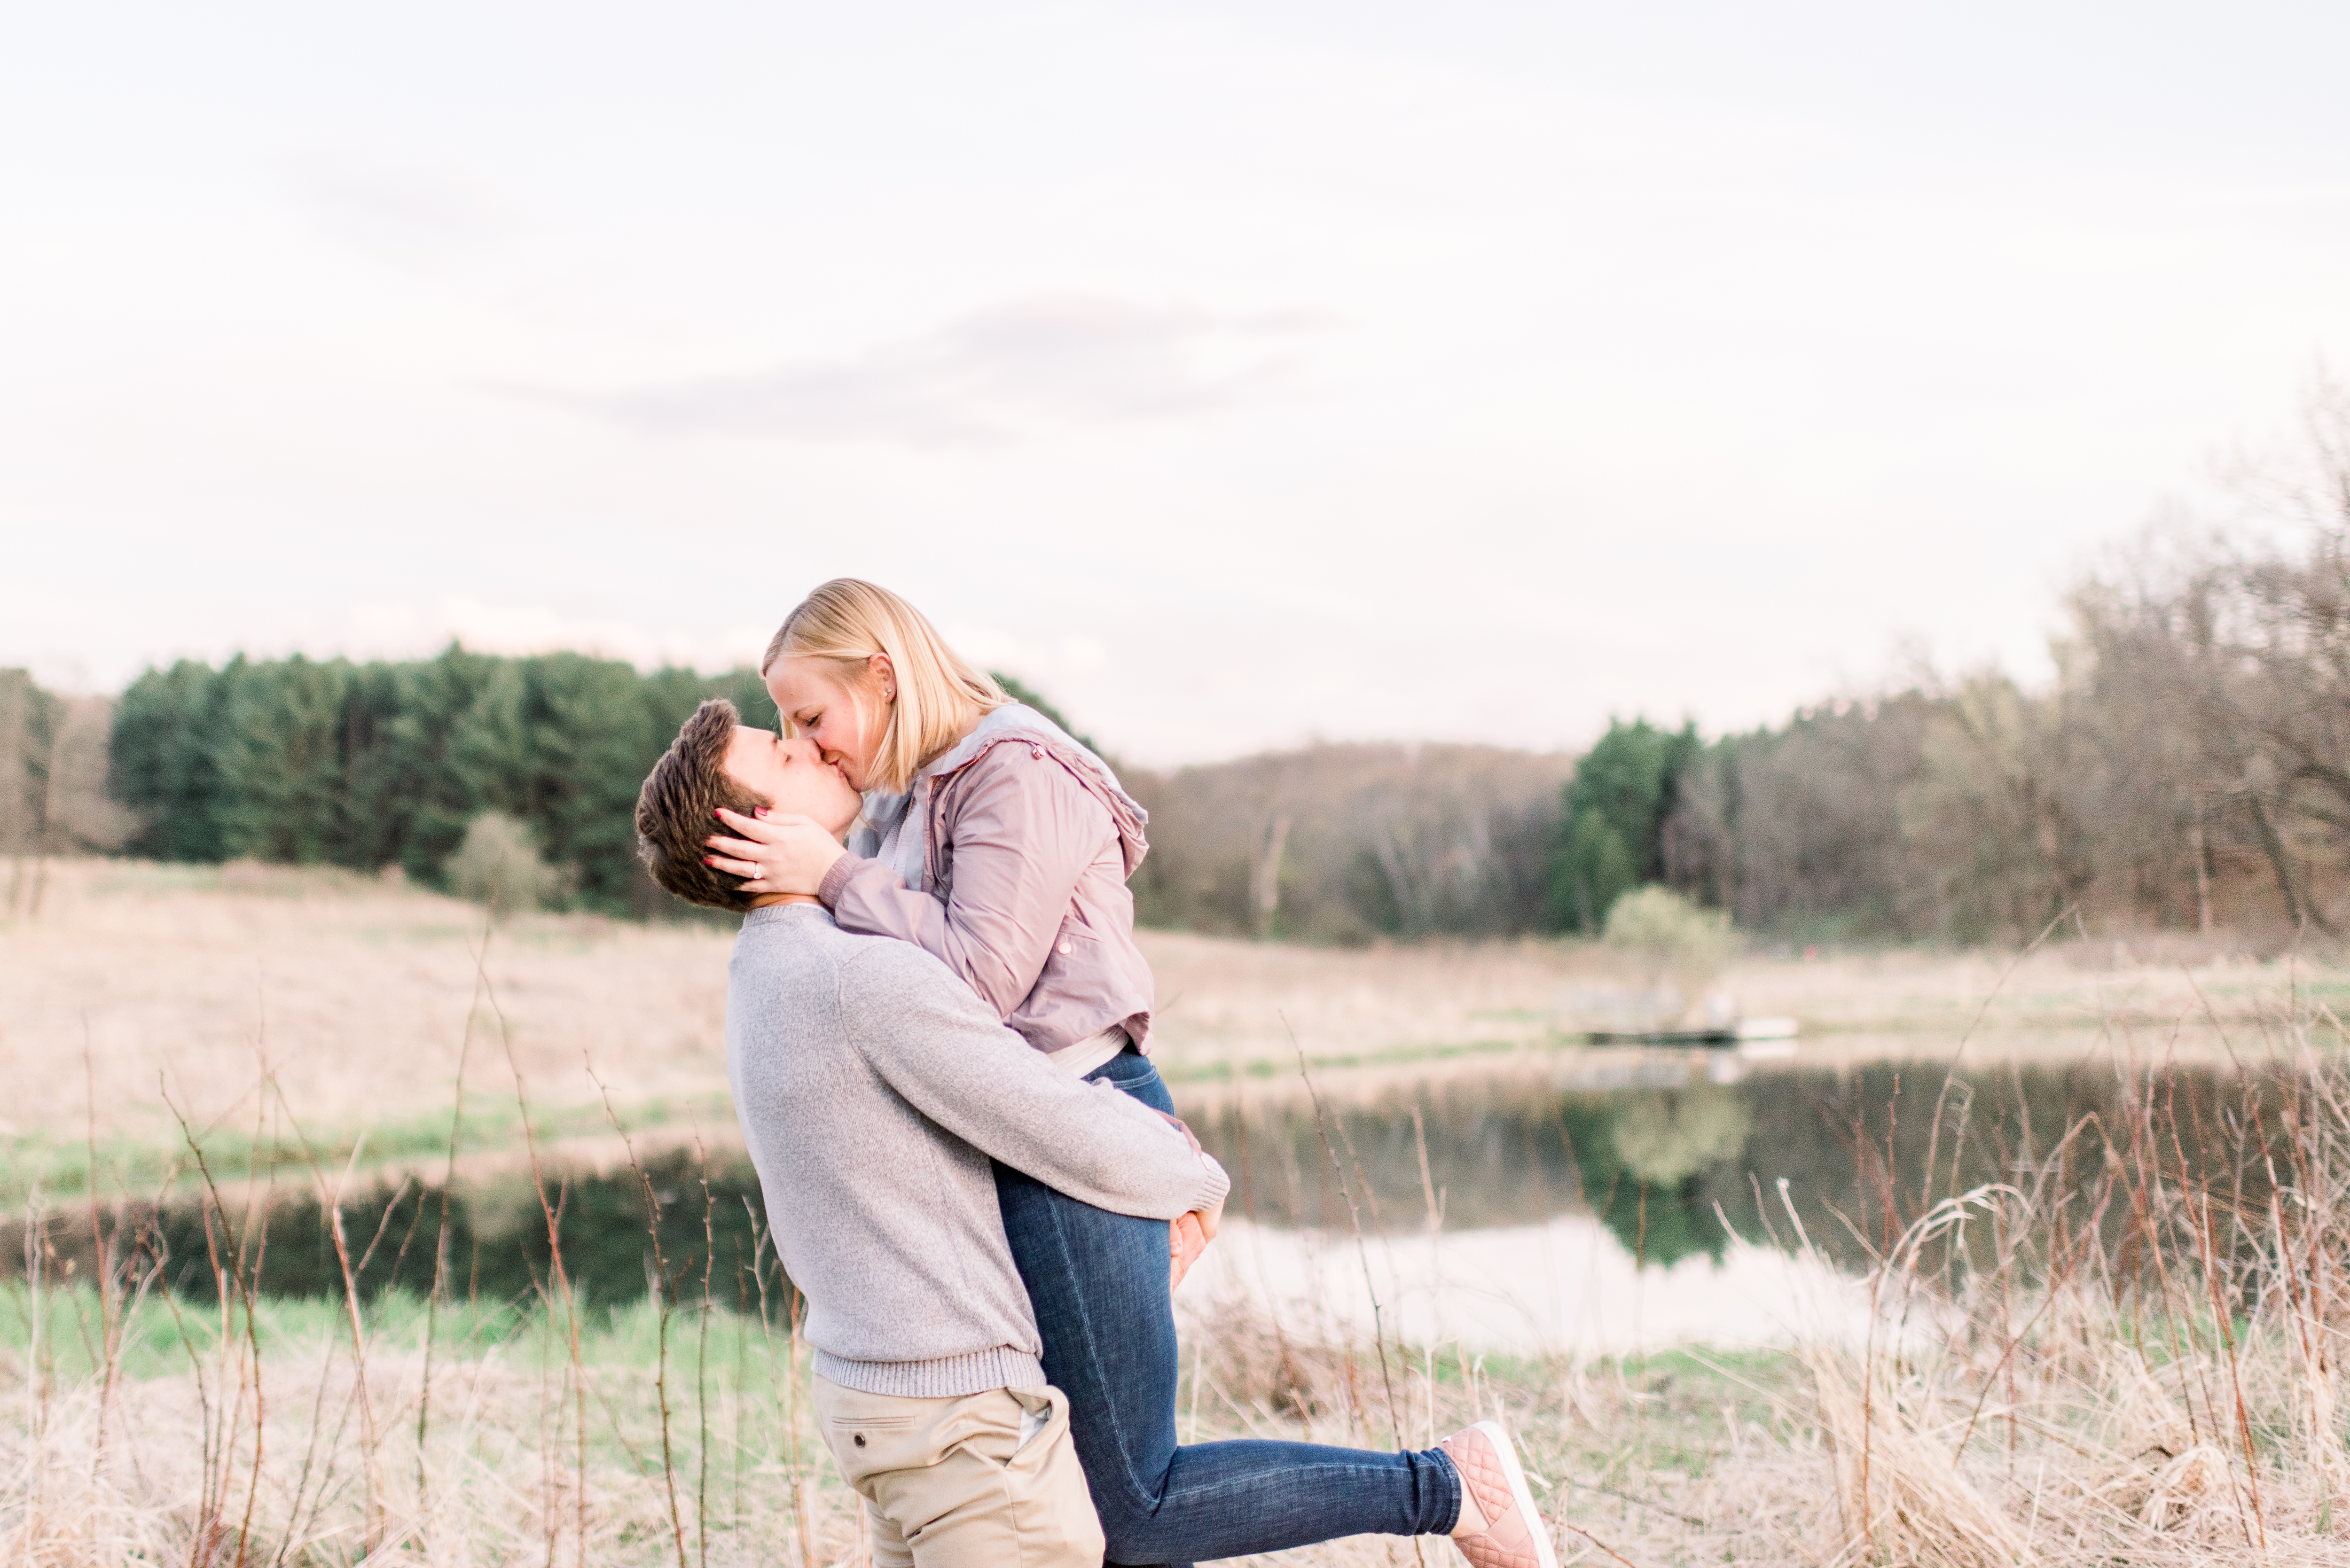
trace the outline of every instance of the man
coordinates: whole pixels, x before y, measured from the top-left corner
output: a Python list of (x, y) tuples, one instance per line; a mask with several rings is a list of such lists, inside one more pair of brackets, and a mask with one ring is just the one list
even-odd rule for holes
[(808, 1300), (818, 1422), (843, 1473), (871, 1508), (876, 1561), (884, 1568), (1099, 1564), (1104, 1540), (1069, 1437), (1066, 1399), (1045, 1382), (1036, 1323), (1005, 1241), (990, 1158), (1104, 1210), (1162, 1220), (1220, 1209), (1229, 1181), (1179, 1126), (1108, 1085), (1085, 1084), (1055, 1070), (936, 960), (908, 942), (842, 932), (815, 898), (781, 894), (747, 898), (703, 862), (716, 808), (794, 812), (844, 835), (859, 813), (860, 798), (809, 742), (741, 725), (731, 703), (704, 702), (644, 784), (636, 816), (645, 860), (660, 885), (694, 902), (747, 910), (730, 968), (727, 1033), (730, 1081), (783, 1267)]

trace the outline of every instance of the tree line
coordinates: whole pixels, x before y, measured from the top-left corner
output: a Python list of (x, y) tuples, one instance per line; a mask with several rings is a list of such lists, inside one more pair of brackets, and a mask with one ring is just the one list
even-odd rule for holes
[(139, 819), (127, 849), (168, 861), (219, 861), (244, 858), (380, 870), (390, 866), (437, 885), (474, 823), (490, 815), (524, 825), (536, 856), (565, 871), (564, 900), (605, 912), (650, 914), (668, 902), (635, 864), (632, 810), (640, 781), (696, 706), (709, 696), (728, 696), (754, 722), (774, 722), (773, 708), (754, 671), (712, 677), (676, 668), (644, 673), (626, 662), (567, 652), (512, 659), (452, 647), (432, 659), (397, 662), (234, 658), (218, 668), (188, 659), (143, 674), (122, 693), (112, 715), (111, 791)]
[[(2247, 517), (2227, 530), (2151, 532), (2116, 549), (2067, 594), (2052, 682), (2031, 688), (1993, 669), (1804, 708), (1783, 723), (1706, 740), (1692, 727), (1617, 720), (1581, 758), (1476, 746), (1328, 745), (1157, 773), (1125, 770), (1150, 813), (1153, 849), (1133, 883), (1145, 922), (1227, 934), (1351, 944), (1378, 938), (1598, 931), (1624, 892), (1659, 884), (1729, 912), (1742, 929), (1795, 940), (2016, 941), (2062, 919), (2095, 931), (2228, 931), (2267, 944), (2350, 930), (2350, 397), (2327, 389), (2314, 400), (2303, 458), (2247, 483)], [(242, 857), (403, 870), (428, 884), (464, 884), (469, 829), (479, 858), (523, 842), (546, 864), (546, 891), (577, 907), (645, 915), (671, 907), (634, 864), (629, 813), (640, 778), (700, 700), (723, 694), (758, 723), (775, 718), (756, 674), (652, 670), (574, 653), (505, 659), (453, 647), (435, 659), (400, 662), (242, 659), (150, 670), (117, 699), (57, 697), (20, 672), (0, 672), (0, 845), (12, 856), (11, 908), (22, 907), (44, 856), (96, 849), (204, 862)]]
[(1128, 772), (1125, 782), (1149, 811), (1152, 850), (1132, 879), (1139, 919), (1145, 923), (1228, 934), (1353, 945), (1381, 936), (1506, 935), (1551, 928), (1549, 885), (1561, 792), (1575, 772), (1565, 755), (1460, 745), (1328, 744), (1158, 774)]

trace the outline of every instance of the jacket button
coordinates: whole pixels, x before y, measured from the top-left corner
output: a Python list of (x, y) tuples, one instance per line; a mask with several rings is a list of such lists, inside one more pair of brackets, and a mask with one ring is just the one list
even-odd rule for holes
[(1032, 745), (1032, 758), (1039, 760), (1043, 759), (1045, 753), (1041, 747)]
[(860, 1433), (853, 1435), (854, 1447), (862, 1448), (867, 1447), (867, 1440), (864, 1435)]
[(1057, 948), (1058, 952), (1063, 955), (1068, 955), (1072, 950), (1072, 944), (1065, 940), (1058, 943)]

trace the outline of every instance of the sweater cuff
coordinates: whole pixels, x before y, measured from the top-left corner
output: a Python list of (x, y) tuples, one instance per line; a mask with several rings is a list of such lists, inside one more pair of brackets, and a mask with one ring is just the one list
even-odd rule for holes
[(835, 908), (848, 881), (857, 872), (870, 862), (853, 855), (845, 853), (827, 870), (816, 890), (816, 896), (822, 906), (828, 909)]
[(1198, 1157), (1207, 1169), (1208, 1180), (1203, 1200), (1193, 1207), (1195, 1212), (1212, 1209), (1228, 1197), (1231, 1187), (1230, 1176), (1214, 1158), (1201, 1150)]

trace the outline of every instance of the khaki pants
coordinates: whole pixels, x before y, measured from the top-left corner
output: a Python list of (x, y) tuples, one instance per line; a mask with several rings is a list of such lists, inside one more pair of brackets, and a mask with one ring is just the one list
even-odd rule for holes
[[(850, 1390), (816, 1376), (812, 1400), (821, 1428), (845, 1478), (869, 1505), (876, 1568), (1100, 1568), (1105, 1548), (1100, 1525), (1070, 1438), (1066, 1398), (1056, 1389), (998, 1390), (957, 1397), (913, 1399)], [(1024, 1417), (1044, 1424), (1023, 1444)]]

